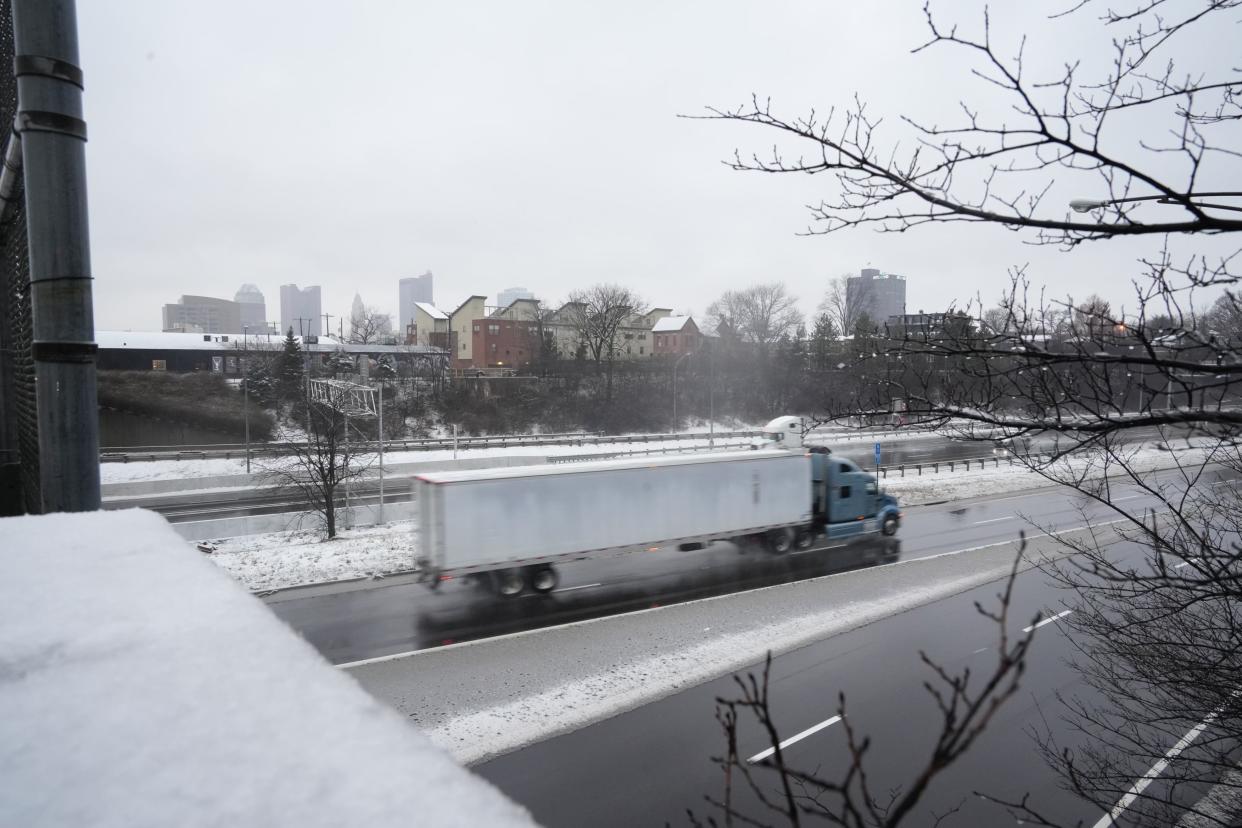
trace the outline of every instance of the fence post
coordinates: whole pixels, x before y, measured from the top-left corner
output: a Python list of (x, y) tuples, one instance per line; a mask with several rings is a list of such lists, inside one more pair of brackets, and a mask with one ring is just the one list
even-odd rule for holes
[(85, 164), (86, 125), (83, 119), (76, 13), (73, 0), (14, 0), (12, 5), (19, 113), (13, 129), (21, 134), (29, 262), (42, 504), (42, 512), (92, 511), (100, 508), (100, 484), (97, 387)]

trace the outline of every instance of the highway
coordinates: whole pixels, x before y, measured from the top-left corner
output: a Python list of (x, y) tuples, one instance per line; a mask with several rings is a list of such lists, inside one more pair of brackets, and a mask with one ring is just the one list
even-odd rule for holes
[[(340, 663), (641, 609), (836, 572), (1005, 543), (1025, 528), (1029, 534), (1103, 524), (1118, 517), (1110, 509), (1063, 489), (1040, 489), (1020, 494), (908, 509), (899, 549), (862, 544), (776, 558), (720, 545), (698, 552), (653, 554), (567, 565), (557, 593), (500, 601), (453, 583), (436, 593), (407, 580), (362, 584), (346, 590), (291, 590), (269, 597), (270, 607), (333, 662)], [(999, 585), (994, 583), (884, 619), (778, 657), (773, 663), (773, 699), (782, 737), (807, 734), (786, 749), (789, 762), (829, 779), (843, 770), (843, 728), (835, 721), (837, 692), (846, 692), (851, 723), (874, 740), (867, 767), (877, 791), (906, 782), (938, 731), (939, 713), (921, 685), (929, 676), (917, 657), (921, 649), (952, 671), (987, 672), (996, 653), (996, 628), (976, 614), (973, 603), (993, 601)], [(714, 714), (716, 697), (736, 694), (729, 677), (721, 677), (596, 724), (530, 746), (475, 767), (546, 826), (687, 824), (686, 810), (715, 817), (703, 797), (722, 795), (722, 775), (709, 759), (724, 750), (724, 738)], [(1061, 747), (1074, 747), (1079, 736), (1059, 715), (1058, 693), (1091, 700), (1093, 692), (1065, 662), (1072, 649), (1057, 619), (1041, 626), (1021, 688), (971, 751), (941, 777), (911, 825), (931, 824), (932, 814), (961, 809), (946, 825), (1001, 825), (1021, 823), (973, 793), (1016, 799), (1028, 793), (1044, 815), (1067, 824), (1094, 825), (1104, 811), (1064, 792), (1036, 749), (1030, 733), (1049, 728)], [(1064, 611), (1061, 593), (1036, 569), (1020, 577), (1010, 631)], [(749, 722), (740, 733), (740, 750), (757, 754), (769, 745)], [(1133, 511), (1155, 504), (1146, 494), (1118, 488), (1113, 499)], [(742, 792), (737, 803), (751, 815), (781, 824), (761, 811), (755, 796)], [(1137, 557), (1142, 550), (1119, 544), (1119, 553)], [(1191, 787), (1179, 794), (1187, 802), (1203, 792)], [(1209, 483), (1233, 485), (1222, 477)]]
[[(897, 558), (908, 559), (1012, 540), (1020, 529), (1032, 530), (1025, 520), (1056, 530), (1086, 525), (1081, 509), (1095, 520), (1117, 519), (1112, 512), (1064, 489), (1046, 488), (1024, 493), (906, 509), (896, 547), (882, 547), (870, 542), (814, 549), (781, 557), (754, 552), (743, 553), (727, 542), (694, 552), (665, 551), (571, 563), (561, 567), (562, 581), (551, 595), (529, 594), (504, 602), (466, 584), (449, 582), (434, 593), (410, 576), (339, 586), (284, 590), (266, 598), (274, 611), (336, 664), (609, 615), (828, 574)], [(1117, 494), (1127, 508), (1146, 502), (1138, 494)]]
[[(836, 721), (837, 693), (845, 692), (851, 725), (873, 741), (865, 764), (874, 790), (882, 795), (912, 780), (939, 732), (942, 717), (921, 683), (932, 677), (918, 656), (922, 650), (953, 673), (968, 667), (978, 676), (987, 674), (996, 660), (996, 627), (976, 613), (974, 601), (994, 606), (999, 584), (991, 584), (820, 642), (774, 659), (771, 676), (772, 706), (783, 739), (813, 730), (783, 751), (789, 765), (840, 782), (848, 762), (844, 728)], [(704, 801), (723, 796), (723, 772), (709, 760), (725, 751), (724, 733), (714, 716), (716, 698), (737, 698), (737, 687), (727, 676), (566, 735), (550, 739), (475, 767), (476, 771), (525, 806), (543, 826), (686, 825), (688, 808), (703, 816), (722, 816)], [(1061, 790), (1057, 776), (1041, 758), (1031, 734), (1049, 727), (1061, 747), (1075, 748), (1080, 737), (1062, 718), (1058, 692), (1090, 701), (1096, 697), (1065, 661), (1072, 648), (1056, 621), (1039, 628), (1020, 689), (971, 750), (937, 780), (909, 825), (931, 825), (934, 815), (961, 808), (945, 826), (1022, 825), (997, 805), (980, 800), (974, 792), (1016, 801), (1026, 793), (1046, 817), (1065, 825), (1094, 825), (1104, 811)], [(1062, 610), (1062, 595), (1036, 570), (1020, 580), (1011, 632), (1031, 623), (1038, 612), (1050, 617)], [(739, 752), (745, 756), (758, 756), (770, 743), (751, 719), (739, 731)], [(766, 811), (739, 779), (736, 802), (745, 814), (780, 826), (779, 815)], [(774, 774), (760, 772), (765, 794), (774, 794)], [(748, 668), (760, 673), (762, 662)]]
[[(164, 493), (105, 499), (104, 509), (143, 508), (157, 511), (173, 523), (303, 511), (305, 502), (289, 492), (275, 492), (269, 488), (222, 491), (171, 491)], [(882, 463), (887, 466), (924, 464), (993, 456), (989, 445), (936, 436), (892, 443), (883, 449)], [(874, 466), (873, 442), (855, 441), (834, 446), (834, 451), (868, 469)], [(350, 485), (350, 503), (369, 504), (378, 502), (378, 486), (373, 480)], [(411, 497), (409, 478), (393, 477), (386, 484), (385, 503), (408, 501)], [(1049, 441), (1036, 443), (1036, 448), (1044, 449)]]

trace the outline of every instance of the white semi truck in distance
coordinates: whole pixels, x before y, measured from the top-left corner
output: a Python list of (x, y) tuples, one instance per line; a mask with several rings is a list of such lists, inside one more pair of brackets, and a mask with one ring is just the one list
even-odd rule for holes
[(760, 450), (430, 473), (417, 476), (413, 484), (418, 513), (414, 552), (423, 580), (434, 588), (447, 579), (471, 577), (501, 596), (551, 592), (558, 582), (557, 564), (596, 557), (666, 549), (693, 550), (720, 539), (761, 547), (774, 554), (809, 548), (819, 539), (895, 534), (902, 516), (895, 499), (879, 490), (876, 479), (853, 463), (817, 447), (803, 449), (800, 418), (782, 416), (766, 426)]

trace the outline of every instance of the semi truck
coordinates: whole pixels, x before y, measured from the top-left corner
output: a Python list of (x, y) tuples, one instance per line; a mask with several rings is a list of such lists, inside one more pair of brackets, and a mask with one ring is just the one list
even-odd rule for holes
[(819, 540), (895, 534), (902, 518), (896, 499), (879, 490), (875, 477), (821, 447), (804, 448), (792, 425), (784, 421), (772, 431), (785, 436), (765, 441), (782, 447), (704, 454), (426, 473), (413, 480), (418, 519), (415, 529), (415, 555), (422, 579), (433, 588), (452, 578), (470, 578), (500, 596), (552, 592), (559, 580), (556, 566), (571, 561), (643, 551), (699, 549), (712, 542), (729, 541), (776, 555), (808, 549)]

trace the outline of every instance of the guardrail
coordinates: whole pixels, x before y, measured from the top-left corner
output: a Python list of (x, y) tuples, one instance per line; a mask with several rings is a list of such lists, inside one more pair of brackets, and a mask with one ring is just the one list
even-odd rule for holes
[[(723, 440), (754, 437), (762, 433), (757, 430), (737, 430), (713, 433), (702, 432), (628, 435), (604, 435), (597, 433), (574, 433), (421, 439), (384, 441), (385, 452), (406, 451), (461, 450), (476, 448), (509, 448), (527, 446), (566, 445), (604, 445), (633, 442), (673, 442), (714, 439)], [(100, 462), (134, 462), (166, 460), (234, 459), (246, 457), (245, 444), (220, 444), (208, 446), (161, 447), (153, 446), (101, 450)], [(306, 443), (251, 443), (250, 456), (255, 457), (287, 454)], [(361, 450), (377, 450), (378, 442), (355, 444)]]
[[(972, 458), (957, 458), (952, 460), (934, 461), (912, 464), (881, 465), (879, 469), (881, 479), (887, 479), (890, 473), (899, 473), (903, 479), (908, 471), (920, 477), (926, 469), (930, 473), (938, 473), (944, 470), (951, 472), (959, 470), (964, 471), (987, 469), (989, 463), (997, 469), (1003, 463), (1013, 467), (1018, 461), (1020, 457), (1010, 454), (1004, 455), (988, 455)], [(1052, 455), (1039, 453), (1028, 455), (1022, 455), (1025, 459), (1040, 463), (1040, 458), (1051, 459)]]
[(705, 447), (663, 446), (659, 448), (630, 450), (606, 453), (551, 456), (546, 458), (547, 464), (563, 464), (601, 460), (615, 459), (624, 457), (641, 456), (656, 454), (701, 453), (750, 447), (750, 442), (735, 442), (718, 445), (711, 448)]

